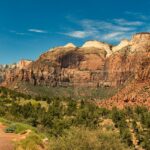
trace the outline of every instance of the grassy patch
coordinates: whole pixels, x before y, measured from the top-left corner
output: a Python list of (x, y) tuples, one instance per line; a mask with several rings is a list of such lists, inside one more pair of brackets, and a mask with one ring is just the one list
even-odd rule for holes
[(23, 105), (30, 103), (34, 106), (38, 106), (40, 103), (41, 107), (43, 107), (47, 109), (48, 105), (46, 101), (38, 101), (34, 99), (27, 100), (25, 99), (19, 99), (17, 102), (18, 104)]
[(3, 118), (0, 118), (0, 122), (5, 125), (7, 126), (6, 131), (7, 132), (8, 130), (8, 133), (10, 129), (10, 133), (13, 129), (13, 132), (17, 134), (20, 133), (21, 133), (27, 130), (31, 130), (33, 132), (37, 132), (37, 129), (29, 125), (21, 123), (10, 121)]
[(71, 129), (66, 131), (66, 132), (62, 137), (56, 138), (50, 140), (49, 150), (68, 150), (71, 148), (75, 149), (76, 150), (88, 150), (92, 149), (97, 150), (103, 149), (101, 150), (111, 150), (109, 149), (116, 150), (128, 150), (127, 146), (125, 144), (121, 143), (121, 141), (119, 138), (119, 134), (116, 132), (110, 130), (104, 131), (103, 131), (99, 129), (95, 130), (91, 130), (83, 128), (73, 128)]
[(6, 128), (6, 132), (9, 131), (7, 132), (11, 131), (15, 131), (13, 132), (16, 133), (16, 134), (25, 132), (26, 130), (30, 130), (36, 132), (36, 129), (33, 127), (32, 127), (29, 125), (21, 123), (13, 123), (13, 122)]
[(28, 136), (24, 139), (20, 141), (15, 143), (15, 149), (18, 150), (35, 150), (44, 149), (44, 147), (42, 139), (44, 139), (46, 136), (42, 133), (37, 132), (37, 129), (29, 125), (21, 123), (18, 123), (6, 120), (7, 119), (0, 118), (0, 122), (8, 127), (5, 130), (6, 133), (13, 133), (20, 134), (22, 135), (26, 133), (26, 131), (29, 131), (30, 130), (29, 134), (26, 135)]
[(44, 147), (43, 142), (41, 138), (38, 134), (33, 133), (31, 134), (30, 135), (26, 137), (27, 138), (21, 141), (16, 144), (16, 148), (14, 149), (19, 150), (21, 149), (26, 150), (35, 150), (44, 149)]
[(3, 125), (7, 125), (11, 124), (11, 121), (9, 121), (3, 118), (0, 118), (0, 123), (5, 124)]

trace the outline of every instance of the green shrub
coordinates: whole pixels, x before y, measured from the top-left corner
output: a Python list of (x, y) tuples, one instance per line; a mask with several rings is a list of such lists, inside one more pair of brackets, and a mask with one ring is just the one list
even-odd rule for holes
[(40, 136), (34, 133), (31, 134), (25, 139), (21, 141), (16, 144), (16, 148), (14, 149), (19, 150), (21, 149), (26, 150), (35, 150), (44, 149), (44, 146), (42, 140)]
[(87, 150), (126, 150), (128, 149), (124, 144), (123, 145), (119, 139), (119, 134), (111, 131), (90, 130), (89, 130), (85, 128), (71, 128), (69, 131), (68, 129), (64, 135), (63, 133), (63, 136), (56, 138), (50, 139), (50, 141), (49, 150)]

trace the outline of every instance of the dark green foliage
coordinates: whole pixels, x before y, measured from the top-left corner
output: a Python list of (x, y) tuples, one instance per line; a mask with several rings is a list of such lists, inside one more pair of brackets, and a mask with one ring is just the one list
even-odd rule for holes
[(130, 146), (132, 146), (131, 134), (128, 128), (125, 115), (124, 111), (118, 110), (115, 108), (113, 108), (112, 111), (112, 119), (114, 122), (117, 128), (118, 127), (120, 131), (121, 140), (122, 139), (123, 141), (124, 142)]
[(4, 104), (0, 102), (0, 117), (4, 116), (6, 113), (6, 109), (7, 109)]
[(142, 126), (143, 129), (140, 131), (136, 132), (138, 140), (139, 140), (139, 144), (141, 144), (141, 145), (144, 149), (149, 150), (150, 148), (150, 112), (147, 108), (143, 107), (137, 107), (135, 110), (135, 116), (136, 120), (140, 122)]
[(7, 128), (5, 130), (6, 133), (14, 133), (16, 129), (17, 128), (13, 125), (11, 126), (10, 126)]
[[(14, 92), (14, 96), (12, 91), (7, 90), (3, 88), (5, 96), (4, 95), (5, 99), (4, 101), (0, 101), (2, 103), (5, 107), (1, 107), (0, 108), (0, 115), (5, 115), (5, 109), (4, 109), (6, 106), (7, 111), (7, 115), (4, 117), (6, 117), (11, 120), (20, 121), (26, 122), (27, 123), (35, 127), (42, 126), (47, 130), (50, 135), (58, 136), (62, 134), (64, 129), (68, 129), (72, 126), (83, 126), (91, 128), (95, 128), (98, 127), (99, 119), (99, 110), (95, 105), (90, 102), (72, 100), (71, 98), (62, 98), (56, 97), (50, 98), (44, 97), (37, 97), (37, 101), (39, 101), (39, 98), (43, 100), (48, 102), (47, 105), (47, 109), (41, 106), (41, 104), (35, 105), (30, 102), (23, 104), (22, 105), (18, 103), (19, 97), (23, 98), (24, 100), (28, 101), (26, 96), (22, 95), (24, 97), (21, 97), (21, 94)], [(7, 106), (3, 103), (6, 102), (6, 97), (11, 97), (12, 100), (7, 103)]]
[[(83, 128), (91, 130), (97, 130), (99, 127), (100, 121), (103, 121), (105, 119), (112, 119), (115, 126), (119, 131), (119, 137), (124, 144), (131, 148), (133, 145), (130, 128), (130, 122), (135, 135), (139, 142), (138, 144), (144, 148), (144, 149), (149, 150), (150, 140), (150, 113), (148, 109), (142, 107), (138, 107), (134, 109), (129, 107), (119, 111), (116, 107), (111, 110), (107, 110), (106, 108), (98, 108), (92, 100), (87, 101), (83, 98), (78, 100), (73, 99), (70, 97), (54, 97), (40, 96), (36, 97), (32, 97), (28, 95), (21, 94), (4, 88), (0, 88), (0, 94), (1, 92), (0, 101), (0, 117), (4, 117), (10, 120), (26, 123), (35, 127), (41, 131), (45, 131), (49, 136), (53, 136), (57, 138), (60, 136), (64, 136), (66, 130), (68, 130), (73, 127), (78, 128), (82, 127)], [(13, 127), (9, 127), (6, 132), (13, 132)], [(141, 130), (136, 122), (141, 124), (142, 128)], [(46, 106), (42, 106), (41, 101), (47, 104)], [(33, 103), (36, 102), (36, 105)]]
[(12, 133), (16, 130), (12, 128), (8, 128), (4, 131), (7, 133)]
[(77, 102), (74, 100), (70, 100), (69, 102), (68, 100), (67, 113), (69, 115), (74, 115), (77, 109)]
[(96, 107), (92, 104), (85, 104), (84, 107), (82, 106), (77, 113), (77, 116), (75, 122), (76, 120), (76, 124), (79, 124), (87, 126), (85, 127), (96, 128), (98, 126), (99, 120), (100, 115), (99, 117), (99, 111), (97, 107)]

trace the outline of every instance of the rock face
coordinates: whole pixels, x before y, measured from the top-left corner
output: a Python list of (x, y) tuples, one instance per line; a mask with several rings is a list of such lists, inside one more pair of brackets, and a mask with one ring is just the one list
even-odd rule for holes
[(76, 47), (73, 43), (69, 43), (63, 47), (67, 48), (70, 47), (75, 48)]
[(89, 41), (85, 43), (85, 45), (84, 43), (82, 47), (85, 48), (96, 48), (102, 50), (104, 50), (108, 53), (106, 55), (108, 56), (112, 54), (111, 47), (112, 46), (108, 44), (103, 42), (95, 41)]
[(118, 87), (127, 83), (132, 80), (140, 80), (144, 81), (150, 79), (150, 34), (148, 33), (135, 34), (130, 41), (125, 40), (121, 42), (118, 46), (112, 46), (108, 44), (96, 41), (89, 41), (85, 43), (82, 47), (77, 47), (72, 44), (68, 44), (63, 47), (58, 47), (48, 51), (40, 56), (39, 59), (33, 62), (20, 62), (17, 68), (9, 70), (5, 75), (5, 79), (2, 85), (8, 86), (14, 83), (20, 82), (24, 81), (34, 85), (59, 86), (72, 86), (95, 87), (105, 86), (114, 87)]
[(150, 50), (150, 33), (141, 33), (143, 34), (138, 34), (134, 35), (131, 41), (130, 40), (131, 50), (133, 52), (138, 51), (142, 52), (146, 52), (144, 51), (149, 52)]
[(9, 76), (9, 81), (7, 82), (12, 83), (10, 82), (12, 78), (14, 81), (15, 76), (18, 76), (17, 73), (19, 74), (21, 69), (26, 69), (27, 66), (31, 63), (33, 62), (29, 60), (22, 60), (20, 61), (16, 64), (4, 65), (0, 65), (0, 84), (4, 86), (5, 84), (6, 86), (7, 81), (6, 81), (8, 78)]
[(3, 82), (5, 74), (7, 73), (5, 72), (9, 72), (8, 71), (16, 68), (16, 64), (11, 64), (13, 65), (0, 65), (0, 83)]
[(16, 65), (16, 67), (20, 69), (24, 69), (31, 63), (33, 62), (29, 60), (23, 60), (19, 61)]
[(146, 107), (150, 108), (150, 80), (146, 80), (148, 81), (141, 81), (143, 82), (137, 81), (133, 82), (129, 84), (124, 88), (112, 97), (108, 99), (103, 101), (99, 101), (97, 104), (99, 105), (97, 106), (104, 107), (110, 109), (112, 109), (114, 107), (120, 108), (121, 109), (125, 107), (145, 106)]
[(112, 50), (114, 52), (116, 52), (128, 46), (129, 46), (129, 41), (127, 40), (122, 40), (119, 45), (113, 47)]

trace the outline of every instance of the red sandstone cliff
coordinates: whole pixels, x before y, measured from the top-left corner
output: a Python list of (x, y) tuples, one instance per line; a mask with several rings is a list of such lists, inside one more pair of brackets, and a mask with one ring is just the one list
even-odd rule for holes
[[(126, 100), (125, 95), (129, 95), (129, 97), (132, 97), (132, 88), (134, 92), (134, 85), (138, 86), (142, 91), (144, 85), (149, 88), (150, 70), (150, 33), (141, 33), (133, 36), (130, 41), (126, 40), (121, 41), (120, 45), (114, 46), (108, 44), (96, 41), (89, 41), (85, 43), (82, 47), (77, 47), (70, 43), (68, 45), (61, 47), (57, 47), (48, 51), (40, 56), (38, 60), (31, 62), (25, 67), (19, 67), (16, 69), (12, 69), (7, 72), (4, 79), (3, 85), (8, 86), (16, 84), (17, 86), (17, 82), (26, 82), (34, 85), (59, 86), (70, 86), (97, 87), (102, 86), (117, 87), (121, 85), (129, 85), (125, 88), (121, 92), (108, 101), (111, 103), (117, 99), (117, 101), (121, 101), (123, 96)], [(104, 105), (102, 102), (98, 105)], [(136, 89), (134, 93), (137, 93)], [(141, 94), (136, 94), (139, 96)], [(149, 94), (147, 97), (149, 98)]]

